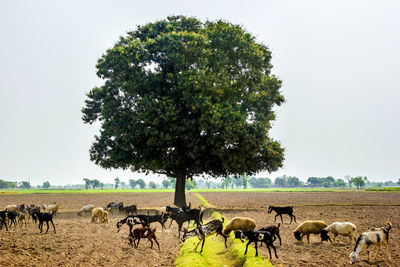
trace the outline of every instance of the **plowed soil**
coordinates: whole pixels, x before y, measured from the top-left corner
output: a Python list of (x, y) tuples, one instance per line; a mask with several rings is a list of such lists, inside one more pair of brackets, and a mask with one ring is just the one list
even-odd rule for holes
[[(50, 204), (55, 202), (60, 204), (60, 213), (54, 217), (57, 232), (55, 235), (51, 226), (47, 234), (40, 234), (36, 224), (30, 223), (25, 227), (11, 228), (7, 233), (4, 228), (0, 232), (0, 266), (142, 266), (172, 266), (179, 253), (179, 241), (177, 237), (177, 227), (175, 223), (169, 228), (163, 231), (158, 223), (152, 224), (157, 230), (157, 236), (161, 250), (155, 246), (151, 249), (148, 240), (142, 240), (138, 249), (129, 246), (124, 242), (128, 232), (127, 226), (120, 232), (116, 234), (116, 223), (125, 216), (113, 213), (108, 224), (93, 224), (88, 215), (80, 217), (76, 215), (81, 206), (88, 204), (104, 207), (111, 201), (116, 202), (123, 201), (125, 205), (137, 204), (140, 213), (153, 214), (155, 209), (173, 204), (173, 193), (121, 193), (95, 194), (30, 194), (0, 195), (0, 209), (9, 204)], [(297, 221), (289, 224), (289, 217), (284, 215), (284, 222), (281, 226), (282, 247), (276, 240), (278, 259), (273, 256), (272, 263), (278, 266), (348, 266), (349, 255), (355, 244), (348, 245), (348, 238), (338, 237), (335, 245), (325, 242), (321, 244), (319, 236), (311, 236), (311, 244), (296, 241), (292, 234), (298, 224), (306, 220), (323, 220), (329, 224), (335, 221), (352, 221), (357, 227), (356, 236), (374, 226), (383, 226), (388, 219), (393, 223), (389, 244), (393, 261), (389, 262), (386, 257), (386, 252), (383, 248), (376, 262), (369, 262), (365, 250), (360, 255), (360, 261), (354, 266), (400, 266), (400, 235), (399, 231), (400, 213), (400, 193), (360, 193), (354, 192), (338, 193), (334, 192), (314, 193), (294, 193), (200, 193), (228, 219), (237, 216), (245, 216), (253, 218), (257, 223), (257, 228), (274, 224), (274, 214), (267, 214), (268, 205), (293, 205)], [(195, 206), (200, 206), (199, 202), (194, 194), (189, 193), (186, 198)], [(258, 249), (263, 256), (268, 257), (268, 252), (264, 246)], [(278, 217), (276, 223), (281, 222)]]

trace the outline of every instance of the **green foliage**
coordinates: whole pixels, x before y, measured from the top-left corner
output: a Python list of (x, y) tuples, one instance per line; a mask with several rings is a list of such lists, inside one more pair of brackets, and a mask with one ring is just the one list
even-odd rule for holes
[(14, 182), (5, 181), (1, 179), (0, 180), (0, 189), (12, 188), (16, 188), (17, 186), (18, 185)]
[(334, 184), (335, 187), (344, 187), (346, 186), (346, 182), (342, 179), (337, 179)]
[(133, 190), (136, 186), (137, 182), (135, 180), (131, 179), (130, 178), (129, 183), (130, 186)]
[(329, 176), (327, 177), (321, 177), (323, 178), (317, 177), (309, 177), (307, 180), (308, 184), (312, 187), (331, 187), (335, 186), (335, 180), (333, 177)]
[(26, 181), (22, 181), (21, 183), (20, 181), (18, 188), (25, 189), (30, 189), (31, 187), (30, 183)]
[(171, 185), (170, 181), (166, 180), (163, 180), (162, 183), (163, 187), (166, 189)]
[(256, 42), (255, 37), (239, 26), (222, 21), (201, 23), (198, 19), (181, 16), (173, 16), (163, 20), (141, 26), (125, 35), (97, 61), (97, 75), (104, 80), (104, 85), (94, 88), (88, 93), (83, 110), (83, 121), (90, 124), (99, 121), (101, 125), (100, 134), (96, 136), (90, 151), (90, 159), (104, 168), (116, 168), (131, 169), (135, 171), (158, 173), (177, 178), (180, 190), (186, 178), (202, 174), (214, 177), (224, 177), (230, 174), (247, 173), (251, 175), (261, 170), (274, 171), (282, 166), (284, 150), (279, 143), (268, 136), (268, 132), (275, 117), (273, 107), (282, 104), (284, 99), (280, 92), (281, 81), (271, 74), (271, 53), (265, 45)]
[(197, 187), (196, 180), (194, 179), (189, 179), (188, 181), (187, 179), (185, 186), (186, 186), (186, 190), (190, 190), (195, 188)]
[(45, 189), (49, 189), (50, 187), (50, 183), (47, 181), (43, 183), (42, 188)]
[(117, 189), (119, 187), (120, 183), (120, 179), (117, 177), (114, 179), (115, 183), (115, 189)]
[(249, 179), (249, 184), (254, 188), (268, 188), (271, 184), (271, 180), (268, 178), (255, 178), (253, 177)]
[(142, 190), (143, 189), (145, 188), (145, 183), (143, 179), (138, 179), (136, 182)]
[(157, 188), (157, 184), (155, 182), (151, 181), (149, 183), (149, 187), (153, 189), (156, 189)]
[(276, 177), (274, 183), (275, 187), (279, 187), (284, 188), (286, 184), (286, 180), (285, 177)]
[(367, 180), (365, 176), (364, 178), (360, 176), (358, 177), (356, 177), (352, 178), (352, 184), (353, 184), (358, 188), (364, 187), (365, 185), (365, 183)]

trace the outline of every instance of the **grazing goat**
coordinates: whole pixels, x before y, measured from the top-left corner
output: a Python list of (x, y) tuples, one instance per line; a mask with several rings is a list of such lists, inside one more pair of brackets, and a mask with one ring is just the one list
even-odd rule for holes
[[(170, 206), (166, 206), (165, 209), (165, 213), (170, 214), (168, 215), (178, 214), (176, 213), (186, 212), (192, 209), (192, 205), (190, 201), (189, 203), (189, 206), (184, 207), (176, 208)], [(170, 222), (169, 229), (171, 226), (173, 221), (171, 218), (171, 224)]]
[(27, 222), (26, 217), (27, 217), (26, 214), (19, 214), (18, 218), (18, 222), (16, 223), (20, 224), (21, 229), (24, 223), (25, 223), (25, 229), (26, 227), (26, 220)]
[(129, 206), (121, 206), (118, 208), (120, 213), (121, 213), (121, 212), (126, 214), (127, 215), (135, 213), (137, 214), (137, 207), (136, 205), (133, 205)]
[(114, 209), (119, 210), (120, 207), (123, 207), (123, 202), (115, 203), (117, 202), (113, 202), (109, 203), (106, 207), (105, 210), (110, 211), (112, 214), (113, 212)]
[(228, 234), (232, 231), (236, 231), (240, 230), (245, 231), (254, 230), (256, 223), (253, 219), (246, 217), (233, 217), (225, 227), (224, 231), (222, 232), (226, 235), (230, 235)]
[(197, 227), (201, 225), (203, 212), (199, 209), (191, 209), (191, 210), (174, 214), (171, 215), (171, 219), (175, 221), (178, 225), (178, 239), (180, 236), (180, 234), (182, 226), (184, 222), (190, 222), (188, 221), (194, 220), (197, 226)]
[(278, 238), (280, 243), (280, 247), (281, 245), (281, 241), (280, 232), (279, 227), (280, 229), (280, 223), (278, 223), (278, 226), (273, 225), (259, 229), (258, 231), (268, 231), (274, 238)]
[[(30, 205), (32, 206), (27, 207), (27, 211), (30, 216), (35, 223), (37, 222), (37, 218), (32, 216), (33, 212), (40, 212), (40, 207), (36, 206), (32, 205), (34, 206)], [(29, 217), (28, 218), (29, 220)]]
[(7, 218), (8, 218), (10, 222), (9, 227), (13, 226), (12, 225), (13, 223), (15, 228), (17, 226), (17, 222), (16, 218), (20, 215), (17, 212), (13, 211), (8, 211), (7, 214)]
[[(350, 240), (349, 239), (349, 244), (351, 244), (353, 238), (356, 242), (355, 233), (356, 227), (353, 223), (349, 222), (342, 222), (344, 223), (339, 222), (335, 222), (330, 225), (322, 230), (321, 233), (321, 238), (325, 241), (329, 240), (330, 242), (335, 243), (335, 240), (338, 235), (347, 236), (349, 236)], [(331, 233), (334, 237), (331, 239), (328, 233)]]
[(97, 220), (101, 223), (103, 219), (102, 220), (103, 216), (103, 211), (104, 211), (101, 207), (97, 207), (92, 210), (91, 222), (93, 223), (97, 222)]
[(140, 215), (130, 215), (125, 218), (121, 220), (117, 223), (117, 233), (119, 232), (122, 226), (122, 225), (126, 223), (129, 227), (129, 232), (132, 232), (132, 229), (134, 225), (141, 224), (143, 228), (144, 227), (146, 227), (150, 226), (147, 223), (147, 217), (148, 216), (139, 214)]
[[(389, 233), (392, 227), (391, 222), (387, 221), (387, 227), (373, 228), (369, 231), (362, 233), (357, 240), (356, 244), (353, 251), (350, 255), (350, 264), (354, 264), (358, 260), (360, 252), (365, 248), (369, 248), (372, 244), (373, 245), (377, 246), (377, 251), (372, 260), (375, 260), (380, 251), (380, 248), (383, 243), (386, 247), (389, 261), (391, 258), (390, 251), (388, 246), (389, 238)], [(369, 252), (369, 259), (371, 262), (371, 249)]]
[(52, 213), (46, 213), (38, 212), (34, 211), (32, 215), (38, 219), (39, 223), (38, 228), (40, 229), (40, 233), (42, 233), (43, 227), (43, 222), (46, 222), (47, 226), (47, 229), (45, 233), (47, 233), (49, 229), (49, 221), (50, 221), (53, 227), (54, 231), (55, 235), (56, 234), (56, 230), (55, 226), (53, 222), (53, 216), (55, 212), (54, 210)]
[(188, 232), (187, 229), (184, 229), (184, 233), (182, 238), (182, 242), (186, 242), (185, 241), (188, 237), (192, 237), (197, 236), (199, 240), (199, 241), (194, 250), (196, 251), (201, 241), (202, 245), (200, 253), (202, 253), (205, 241), (205, 239), (209, 236), (213, 234), (219, 234), (224, 237), (225, 241), (225, 246), (227, 249), (227, 244), (226, 244), (228, 236), (227, 236), (222, 233), (224, 218), (222, 218), (222, 221), (218, 220), (214, 220), (209, 222), (206, 224), (199, 226), (193, 230), (192, 230)]
[(8, 205), (5, 207), (5, 211), (13, 211), (17, 210), (17, 205)]
[(55, 204), (45, 205), (47, 204), (42, 204), (42, 208), (43, 208), (45, 212), (51, 213), (55, 215), (57, 213), (59, 206), (58, 204), (54, 203)]
[[(295, 238), (299, 241), (302, 241), (303, 237), (307, 236), (308, 243), (310, 244), (310, 242), (309, 238), (310, 234), (321, 234), (321, 232), (324, 228), (328, 226), (324, 221), (306, 221), (301, 224), (295, 229), (294, 234)], [(321, 238), (321, 241), (327, 241)]]
[(4, 224), (7, 232), (8, 231), (8, 227), (6, 222), (7, 212), (5, 211), (0, 211), (0, 228), (1, 230)]
[(272, 234), (270, 232), (266, 231), (256, 231), (250, 230), (252, 231), (247, 231), (238, 230), (235, 234), (235, 238), (246, 239), (249, 241), (246, 245), (246, 249), (244, 255), (248, 254), (247, 253), (248, 247), (253, 241), (255, 243), (256, 255), (255, 253), (256, 258), (258, 255), (258, 251), (257, 242), (261, 242), (265, 243), (269, 252), (270, 259), (272, 258), (271, 253), (270, 247), (274, 248), (275, 257), (278, 258), (276, 251), (276, 249), (273, 243), (274, 239)]
[(290, 223), (292, 223), (293, 218), (296, 223), (296, 218), (293, 214), (293, 206), (278, 207), (272, 206), (270, 205), (268, 209), (268, 214), (271, 214), (273, 210), (274, 212), (275, 210), (276, 214), (274, 218), (274, 224), (276, 221), (276, 217), (279, 216), (280, 216), (282, 224), (283, 224), (283, 221), (282, 214), (286, 214), (290, 216), (291, 220)]
[[(134, 244), (137, 249), (141, 238), (148, 238), (148, 239), (151, 243), (151, 248), (153, 247), (153, 243), (152, 240), (154, 240), (155, 241), (157, 245), (159, 250), (160, 250), (160, 247), (155, 234), (156, 230), (156, 228), (145, 227), (141, 228), (137, 228), (130, 232), (127, 238), (128, 244), (130, 244), (132, 247), (132, 243)], [(135, 240), (137, 240), (137, 243), (135, 243)]]
[(83, 206), (82, 207), (77, 214), (78, 216), (82, 216), (82, 213), (88, 214), (88, 213), (90, 214), (94, 208), (94, 205), (90, 204)]
[(151, 223), (158, 222), (161, 224), (162, 228), (162, 230), (166, 228), (165, 225), (166, 221), (169, 219), (169, 215), (167, 214), (163, 214), (159, 215), (148, 215), (146, 219), (146, 222), (149, 226)]

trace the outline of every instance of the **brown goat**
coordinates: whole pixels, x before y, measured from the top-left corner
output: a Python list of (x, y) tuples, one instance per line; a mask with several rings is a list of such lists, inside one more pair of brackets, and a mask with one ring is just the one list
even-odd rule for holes
[[(153, 247), (153, 243), (152, 240), (153, 238), (157, 245), (159, 250), (160, 250), (160, 247), (158, 242), (156, 238), (155, 231), (156, 233), (156, 228), (145, 227), (141, 228), (137, 228), (130, 232), (127, 238), (127, 242), (132, 246), (133, 243), (137, 249), (141, 238), (148, 238), (148, 239), (151, 243), (151, 248)], [(135, 240), (138, 240), (136, 244), (135, 241)]]

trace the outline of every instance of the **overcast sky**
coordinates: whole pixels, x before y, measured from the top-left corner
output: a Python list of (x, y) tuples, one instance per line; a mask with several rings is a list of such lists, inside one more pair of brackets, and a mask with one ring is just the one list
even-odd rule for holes
[[(34, 185), (49, 181), (52, 185), (82, 183), (85, 177), (111, 183), (117, 175), (122, 180), (145, 178), (144, 174), (102, 169), (90, 161), (88, 151), (99, 127), (83, 124), (81, 110), (89, 90), (102, 82), (95, 75), (95, 65), (99, 57), (129, 30), (135, 30), (137, 26), (173, 15), (194, 16), (203, 21), (221, 19), (241, 25), (257, 37), (257, 41), (266, 44), (273, 53), (273, 72), (283, 81), (282, 92), (288, 101), (277, 109), (277, 119), (270, 134), (286, 148), (284, 167), (273, 174), (262, 173), (257, 176), (274, 178), (283, 174), (296, 176), (304, 180), (311, 176), (340, 178), (359, 175), (365, 176), (374, 181), (397, 180), (400, 176), (400, 1), (347, 1), (282, 1), (215, 1), (98, 1), (23, 1), (3, 0), (0, 4), (0, 179), (14, 181), (30, 180)], [(164, 177), (148, 176), (158, 181)]]

